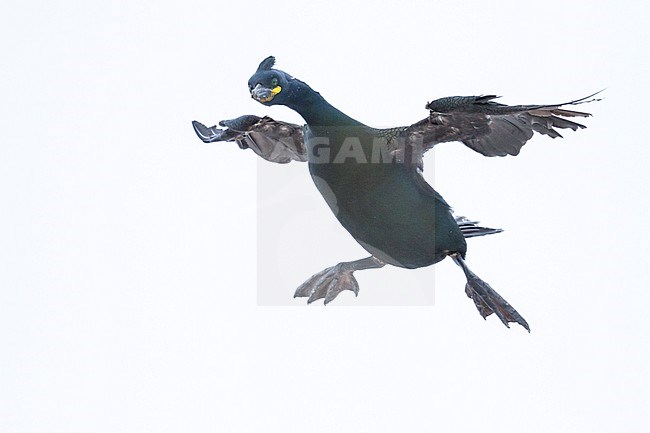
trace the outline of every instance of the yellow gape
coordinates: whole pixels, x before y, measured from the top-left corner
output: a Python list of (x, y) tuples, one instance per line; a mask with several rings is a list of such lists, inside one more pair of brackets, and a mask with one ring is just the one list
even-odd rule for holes
[(277, 86), (272, 89), (271, 88), (271, 93), (268, 97), (259, 99), (260, 102), (267, 102), (271, 101), (274, 97), (275, 95), (279, 94), (282, 90), (281, 86)]

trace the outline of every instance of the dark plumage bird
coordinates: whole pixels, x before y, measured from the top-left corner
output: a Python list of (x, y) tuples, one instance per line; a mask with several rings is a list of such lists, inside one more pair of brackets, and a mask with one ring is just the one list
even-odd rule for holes
[(467, 279), (466, 292), (484, 318), (494, 312), (505, 325), (514, 321), (529, 330), (529, 326), (520, 314), (485, 282), (475, 275), (466, 265), (467, 237), (496, 233), (501, 230), (481, 227), (474, 221), (453, 216), (449, 205), (422, 177), (422, 154), (440, 142), (459, 141), (485, 156), (516, 155), (535, 132), (561, 138), (556, 128), (577, 130), (586, 127), (566, 118), (587, 117), (588, 113), (563, 109), (563, 105), (573, 105), (593, 101), (593, 95), (563, 104), (509, 106), (497, 103), (493, 95), (442, 98), (428, 103), (429, 117), (408, 127), (377, 129), (364, 125), (334, 107), (308, 85), (284, 72), (273, 68), (276, 59), (269, 57), (263, 61), (248, 82), (251, 97), (265, 105), (285, 105), (300, 114), (307, 123), (301, 126), (250, 115), (219, 123), (224, 129), (205, 126), (195, 121), (193, 127), (203, 142), (234, 141), (243, 149), (250, 148), (261, 157), (273, 162), (308, 161), (310, 174), (316, 186), (339, 221), (371, 256), (357, 261), (340, 263), (315, 274), (296, 290), (295, 297), (308, 297), (309, 303), (322, 298), (328, 303), (344, 290), (352, 290), (356, 295), (359, 289), (353, 271), (382, 267), (386, 264), (407, 268), (427, 267), (449, 256), (461, 267)]

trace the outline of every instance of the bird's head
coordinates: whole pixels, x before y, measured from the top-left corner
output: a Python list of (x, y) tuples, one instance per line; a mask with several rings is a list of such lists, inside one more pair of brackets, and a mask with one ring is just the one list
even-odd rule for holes
[(256, 71), (248, 81), (249, 90), (253, 99), (265, 105), (283, 105), (287, 104), (289, 91), (294, 80), (290, 75), (280, 70), (272, 69), (275, 62), (275, 57), (271, 56), (262, 61)]

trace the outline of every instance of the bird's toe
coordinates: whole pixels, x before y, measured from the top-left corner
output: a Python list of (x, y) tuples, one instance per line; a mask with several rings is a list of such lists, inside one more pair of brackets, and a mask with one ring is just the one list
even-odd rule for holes
[(354, 292), (355, 296), (358, 296), (359, 288), (358, 284), (356, 280), (351, 271), (344, 271), (339, 273), (333, 278), (328, 287), (324, 302), (325, 306), (326, 305), (337, 297), (342, 291), (349, 290)]

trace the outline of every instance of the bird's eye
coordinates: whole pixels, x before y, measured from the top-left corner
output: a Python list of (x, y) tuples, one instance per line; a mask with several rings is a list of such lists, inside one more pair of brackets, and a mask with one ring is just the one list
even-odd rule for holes
[(271, 85), (272, 87), (276, 87), (278, 84), (278, 79), (274, 77), (271, 81)]

